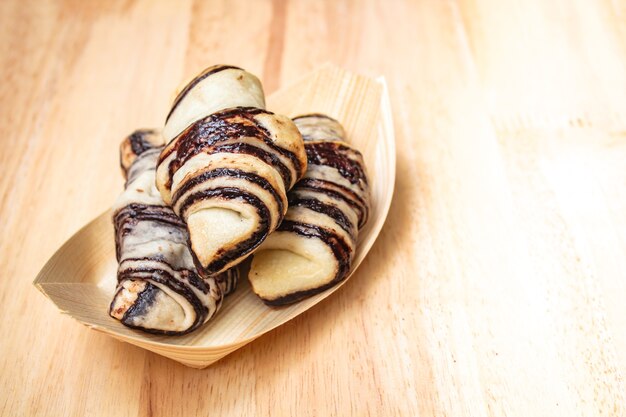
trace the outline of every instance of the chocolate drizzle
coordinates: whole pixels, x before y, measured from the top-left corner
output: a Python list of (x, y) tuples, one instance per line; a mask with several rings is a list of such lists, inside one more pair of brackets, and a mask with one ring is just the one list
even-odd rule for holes
[(358, 151), (337, 142), (318, 142), (316, 143), (306, 143), (305, 148), (307, 153), (308, 163), (311, 165), (324, 165), (332, 167), (338, 170), (341, 175), (353, 184), (359, 184), (361, 181), (367, 185), (367, 178), (364, 170), (360, 163), (348, 156), (349, 153), (353, 153), (361, 157)]
[(155, 268), (148, 266), (143, 266), (139, 267), (124, 268), (118, 275), (118, 280), (121, 282), (125, 280), (136, 278), (138, 276), (144, 276), (149, 275), (150, 280), (166, 286), (175, 292), (185, 297), (189, 303), (193, 305), (197, 312), (201, 313), (207, 311), (206, 307), (203, 305), (193, 291), (184, 285), (170, 273), (163, 269), (159, 268)]
[(354, 238), (355, 230), (354, 226), (342, 210), (335, 206), (321, 202), (317, 199), (311, 198), (301, 198), (293, 194), (289, 194), (289, 203), (290, 207), (304, 207), (321, 214), (327, 215), (329, 217), (353, 238)]
[(240, 277), (240, 273), (238, 268), (231, 268), (226, 272), (215, 277), (224, 295), (227, 296), (231, 294), (236, 288), (238, 284)]
[(179, 217), (174, 214), (172, 210), (165, 206), (149, 205), (138, 203), (131, 203), (117, 211), (114, 216), (114, 221), (117, 227), (126, 230), (139, 222), (149, 220), (159, 222), (184, 229), (185, 224)]
[(155, 301), (157, 293), (161, 290), (159, 288), (149, 282), (146, 282), (145, 289), (138, 294), (136, 302), (132, 304), (124, 314), (121, 320), (124, 324), (132, 324), (132, 319), (133, 317), (145, 315), (153, 305)]
[(208, 68), (199, 75), (194, 78), (191, 82), (187, 84), (183, 90), (177, 95), (168, 114), (166, 118), (166, 123), (174, 111), (178, 106), (184, 97), (188, 94), (190, 90), (200, 82), (208, 77), (213, 74), (229, 69), (233, 69), (242, 70), (241, 68), (235, 66), (219, 65)]
[(119, 161), (122, 172), (128, 183), (129, 171), (136, 159), (144, 156), (151, 151), (159, 151), (162, 141), (160, 134), (156, 131), (151, 129), (141, 129), (134, 132), (123, 140), (119, 149)]
[(368, 205), (361, 197), (348, 188), (336, 183), (316, 178), (304, 178), (298, 182), (295, 190), (308, 190), (322, 193), (335, 198), (341, 199), (357, 211), (359, 219), (358, 227), (360, 228), (366, 223), (368, 216)]
[(238, 200), (256, 208), (259, 221), (259, 225), (256, 231), (247, 239), (237, 244), (233, 248), (225, 249), (219, 253), (213, 261), (204, 267), (195, 256), (197, 269), (202, 272), (203, 276), (209, 274), (209, 271), (219, 271), (234, 260), (243, 257), (255, 249), (264, 239), (269, 233), (269, 219), (270, 213), (268, 207), (259, 198), (252, 194), (237, 188), (223, 187), (216, 188), (200, 191), (189, 196), (185, 201), (180, 210), (184, 217), (188, 208), (196, 202), (212, 198), (218, 198), (228, 200)]
[(253, 145), (240, 142), (220, 145), (220, 143), (246, 137), (257, 139), (274, 152), (286, 157), (291, 161), (297, 174), (301, 175), (302, 167), (300, 161), (293, 152), (277, 146), (271, 138), (271, 134), (255, 120), (254, 116), (262, 114), (273, 115), (273, 113), (262, 109), (247, 107), (237, 107), (212, 114), (195, 122), (176, 137), (172, 146), (168, 146), (160, 156), (159, 164), (163, 162), (172, 152), (176, 152), (176, 158), (169, 164), (169, 174), (170, 184), (174, 173), (193, 157), (201, 152), (213, 153), (217, 152), (240, 153), (246, 153), (257, 157), (278, 170), (288, 188), (293, 178), (291, 172), (280, 160), (278, 156)]
[(146, 221), (158, 222), (167, 226), (180, 228), (184, 230), (185, 225), (179, 217), (175, 215), (172, 210), (164, 206), (148, 205), (137, 203), (133, 203), (119, 209), (114, 215), (113, 219), (115, 230), (116, 256), (118, 261), (120, 261), (121, 255), (122, 239), (134, 229), (139, 222)]
[(187, 198), (181, 206), (180, 211), (183, 218), (187, 218), (187, 210), (195, 203), (211, 198), (215, 198), (227, 200), (237, 200), (250, 205), (256, 208), (260, 215), (264, 215), (264, 219), (269, 219), (269, 210), (262, 200), (250, 193), (235, 187), (217, 187), (210, 189), (203, 190), (192, 194)]
[(301, 133), (304, 141), (329, 141), (334, 142), (343, 140), (345, 133), (341, 125), (334, 119), (326, 115), (318, 114), (314, 113), (297, 117), (293, 119)]
[(292, 118), (293, 122), (294, 121), (305, 118), (313, 118), (311, 117), (318, 118), (323, 118), (331, 121), (336, 123), (340, 123), (337, 120), (327, 115), (320, 113), (308, 113), (310, 114), (305, 114)]
[(129, 137), (131, 148), (134, 154), (138, 156), (147, 150), (154, 149), (154, 145), (147, 138), (148, 136), (156, 134), (156, 131), (152, 129), (140, 129), (132, 133)]
[(244, 143), (232, 143), (234, 144), (229, 144), (218, 146), (212, 149), (212, 152), (219, 153), (246, 154), (251, 155), (261, 160), (267, 164), (274, 167), (279, 173), (285, 186), (288, 187), (292, 180), (292, 175), (288, 167), (282, 163), (276, 154), (264, 150), (255, 146)]
[(206, 171), (199, 175), (195, 176), (191, 179), (187, 181), (178, 189), (172, 198), (172, 205), (175, 206), (180, 198), (186, 193), (195, 187), (211, 179), (222, 177), (228, 177), (244, 179), (259, 186), (270, 193), (276, 202), (280, 213), (284, 213), (285, 205), (277, 190), (272, 186), (268, 180), (256, 174), (244, 171), (240, 169), (228, 168), (217, 168), (217, 169)]

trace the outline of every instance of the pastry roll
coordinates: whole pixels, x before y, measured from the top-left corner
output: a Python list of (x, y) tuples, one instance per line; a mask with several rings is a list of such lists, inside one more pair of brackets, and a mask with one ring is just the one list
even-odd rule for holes
[(186, 224), (190, 238), (190, 246), (201, 274), (209, 276), (220, 273), (240, 263), (280, 224), (287, 210), (287, 192), (306, 171), (306, 156), (301, 136), (295, 125), (289, 118), (264, 110), (265, 103), (261, 84), (255, 76), (239, 68), (227, 66), (216, 66), (208, 69), (191, 81), (176, 97), (164, 129), (165, 139), (170, 141), (159, 157), (156, 182), (163, 199)]
[(349, 272), (356, 246), (358, 231), (367, 221), (369, 209), (369, 197), (368, 182), (362, 155), (344, 141), (345, 135), (342, 127), (336, 120), (324, 115), (314, 114), (294, 118), (295, 123), (303, 135), (308, 161), (308, 169), (305, 175), (288, 194), (289, 208), (284, 220), (276, 231), (270, 235), (254, 254), (248, 276), (254, 292), (268, 305), (279, 305), (294, 302), (322, 291), (343, 280)]
[(240, 271), (238, 267), (234, 267), (222, 273), (214, 276), (215, 277), (224, 297), (225, 297), (233, 293), (236, 289), (239, 281), (240, 275)]
[(116, 241), (116, 253), (119, 264), (118, 271), (118, 284), (108, 313), (126, 326), (152, 333), (172, 335), (183, 334), (193, 330), (210, 319), (220, 307), (224, 293), (232, 291), (236, 285), (239, 273), (236, 268), (216, 277), (202, 278), (198, 275), (188, 248), (188, 236), (184, 224), (162, 200), (154, 185), (156, 162), (164, 144), (161, 134), (151, 130), (139, 130), (125, 139), (120, 146), (120, 162), (126, 181), (125, 189), (114, 205), (114, 221)]

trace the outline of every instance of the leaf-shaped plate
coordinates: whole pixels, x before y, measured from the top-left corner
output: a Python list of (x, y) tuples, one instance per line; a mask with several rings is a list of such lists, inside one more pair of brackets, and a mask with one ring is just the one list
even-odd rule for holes
[[(225, 299), (222, 309), (210, 322), (190, 334), (176, 337), (156, 336), (129, 329), (107, 315), (107, 311), (116, 283), (116, 264), (111, 212), (107, 211), (80, 230), (61, 247), (45, 265), (33, 284), (64, 313), (68, 314), (89, 327), (196, 368), (205, 367), (300, 314), (338, 290), (347, 280), (319, 294), (289, 306), (277, 308), (268, 307), (255, 296), (246, 279), (242, 279), (236, 292)], [(390, 107), (384, 79), (374, 79), (354, 74), (327, 64), (289, 87), (280, 90), (268, 97), (268, 109), (290, 116), (314, 112), (327, 114), (339, 120), (345, 128), (348, 139), (363, 153), (369, 173), (372, 193), (372, 209), (369, 221), (361, 232), (352, 271), (362, 262), (380, 232), (390, 207), (395, 179), (395, 147)]]

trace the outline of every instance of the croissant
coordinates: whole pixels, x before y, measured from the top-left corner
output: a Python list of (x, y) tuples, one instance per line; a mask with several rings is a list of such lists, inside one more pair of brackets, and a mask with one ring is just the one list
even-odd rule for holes
[(239, 271), (234, 269), (215, 277), (201, 278), (197, 272), (187, 245), (188, 237), (184, 224), (163, 201), (154, 184), (156, 162), (164, 144), (162, 136), (154, 130), (138, 130), (125, 139), (120, 146), (120, 162), (126, 181), (125, 189), (114, 205), (114, 221), (116, 241), (116, 253), (119, 264), (118, 271), (118, 284), (108, 313), (126, 326), (152, 333), (172, 335), (183, 334), (193, 330), (210, 319), (220, 307), (223, 296), (235, 289), (239, 276)]
[(201, 274), (208, 276), (220, 273), (238, 264), (254, 251), (281, 222), (287, 210), (288, 203), (286, 193), (306, 171), (306, 156), (301, 136), (295, 125), (289, 118), (264, 110), (265, 105), (262, 87), (257, 77), (239, 68), (230, 66), (215, 66), (209, 68), (192, 80), (176, 97), (164, 128), (164, 136), (169, 142), (160, 155), (157, 170), (156, 183), (163, 199), (186, 224), (190, 238), (190, 246)]
[(284, 220), (276, 231), (266, 239), (253, 256), (248, 276), (253, 290), (268, 305), (279, 305), (291, 303), (320, 292), (343, 280), (349, 272), (356, 246), (358, 231), (367, 222), (369, 210), (369, 193), (367, 176), (361, 153), (344, 142), (345, 133), (339, 122), (325, 115), (313, 114), (298, 117), (294, 120), (304, 139), (309, 168), (305, 175), (288, 194), (289, 208)]

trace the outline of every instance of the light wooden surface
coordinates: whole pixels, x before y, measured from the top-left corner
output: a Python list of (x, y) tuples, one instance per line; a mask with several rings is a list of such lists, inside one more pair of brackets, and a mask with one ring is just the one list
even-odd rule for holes
[[(0, 408), (3, 415), (233, 415), (582, 416), (626, 414), (626, 52), (626, 3), (615, 0), (299, 1), (120, 1), (0, 1), (1, 214), (0, 341)], [(389, 219), (371, 253), (349, 283), (322, 304), (205, 370), (194, 370), (90, 330), (60, 314), (30, 283), (46, 260), (72, 233), (109, 206), (121, 187), (116, 150), (120, 138), (137, 127), (161, 124), (172, 89), (183, 79), (209, 63), (234, 63), (260, 75), (269, 93), (326, 61), (369, 75), (383, 74), (388, 78), (398, 149), (397, 185)]]

